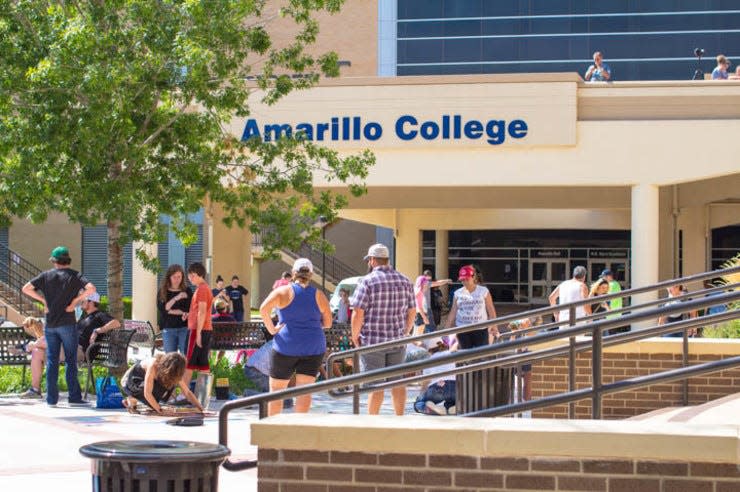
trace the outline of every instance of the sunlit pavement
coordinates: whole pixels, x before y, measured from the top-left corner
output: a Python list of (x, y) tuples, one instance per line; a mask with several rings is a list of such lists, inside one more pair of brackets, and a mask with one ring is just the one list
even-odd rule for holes
[[(13, 396), (0, 397), (0, 465), (1, 490), (53, 490), (57, 492), (78, 492), (91, 489), (90, 460), (78, 453), (80, 447), (93, 442), (111, 440), (188, 440), (214, 443), (218, 442), (218, 425), (216, 417), (206, 418), (205, 425), (198, 427), (178, 427), (166, 424), (167, 418), (127, 414), (124, 410), (97, 410), (93, 406), (86, 408), (71, 408), (66, 405), (66, 395), (61, 395), (59, 407), (50, 408), (41, 400), (23, 400)], [(229, 423), (229, 446), (235, 459), (256, 459), (257, 448), (250, 445), (250, 423), (258, 420), (256, 407), (231, 413)], [(220, 491), (257, 491), (256, 470), (229, 472), (222, 469), (220, 473)], [(313, 413), (352, 413), (352, 403), (350, 397), (336, 400), (325, 394), (314, 396)], [(413, 412), (412, 403), (418, 391), (410, 387), (407, 412)], [(387, 391), (382, 413), (391, 414), (390, 396)], [(223, 402), (213, 401), (209, 410), (217, 410)]]

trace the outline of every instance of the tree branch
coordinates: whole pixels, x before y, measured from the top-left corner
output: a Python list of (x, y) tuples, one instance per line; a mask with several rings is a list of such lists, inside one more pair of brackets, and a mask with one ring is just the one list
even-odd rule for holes
[(188, 104), (184, 104), (178, 108), (177, 113), (169, 120), (163, 125), (158, 128), (138, 146), (143, 147), (148, 145), (154, 141), (162, 132), (168, 128), (183, 114), (185, 110), (188, 106)]

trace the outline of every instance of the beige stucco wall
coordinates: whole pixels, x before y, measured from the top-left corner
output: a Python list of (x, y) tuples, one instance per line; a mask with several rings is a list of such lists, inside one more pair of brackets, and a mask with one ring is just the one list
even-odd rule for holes
[(27, 260), (42, 270), (50, 267), (49, 259), (51, 250), (56, 246), (61, 245), (68, 247), (73, 261), (72, 267), (79, 269), (81, 265), (81, 243), (82, 239), (81, 226), (70, 223), (65, 215), (58, 213), (51, 213), (44, 224), (32, 224), (29, 220), (16, 219), (9, 231), (9, 248), (21, 255)]

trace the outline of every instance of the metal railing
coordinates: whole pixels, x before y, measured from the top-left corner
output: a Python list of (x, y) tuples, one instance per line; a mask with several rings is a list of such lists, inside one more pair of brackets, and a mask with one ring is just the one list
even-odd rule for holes
[(6, 302), (23, 314), (34, 315), (39, 315), (43, 314), (42, 309), (38, 306), (34, 300), (26, 296), (22, 292), (22, 287), (30, 280), (39, 274), (41, 270), (17, 253), (4, 245), (0, 244), (0, 293)]
[[(227, 402), (219, 413), (219, 439), (221, 444), (228, 445), (228, 416), (231, 411), (253, 405), (259, 405), (261, 418), (267, 416), (267, 404), (272, 401), (324, 391), (336, 396), (348, 396), (350, 392), (337, 392), (341, 388), (352, 387), (353, 411), (359, 413), (359, 394), (405, 385), (411, 382), (429, 379), (431, 375), (402, 376), (442, 365), (466, 363), (466, 365), (435, 372), (434, 378), (454, 375), (494, 367), (510, 367), (569, 354), (569, 390), (563, 393), (534, 400), (477, 411), (463, 416), (489, 416), (509, 414), (565, 403), (569, 403), (572, 418), (574, 401), (592, 398), (592, 417), (601, 419), (601, 400), (604, 395), (663, 382), (668, 382), (740, 365), (740, 356), (688, 367), (688, 329), (740, 318), (740, 310), (729, 310), (723, 313), (689, 319), (667, 325), (659, 325), (641, 330), (603, 337), (605, 331), (629, 324), (654, 320), (663, 316), (679, 314), (709, 307), (740, 302), (740, 290), (734, 290), (739, 284), (735, 284), (692, 293), (693, 297), (702, 297), (660, 306), (666, 301), (652, 301), (620, 310), (627, 314), (615, 318), (597, 319), (589, 323), (586, 318), (575, 320), (576, 307), (594, 302), (594, 298), (567, 304), (538, 309), (467, 326), (452, 328), (330, 354), (326, 362), (329, 369), (335, 360), (353, 358), (353, 368), (359, 367), (360, 353), (388, 349), (417, 341), (476, 330), (520, 319), (525, 316), (536, 316), (568, 309), (571, 315), (568, 326), (554, 331), (541, 331), (550, 327), (559, 327), (567, 322), (562, 321), (536, 327), (526, 331), (540, 330), (537, 335), (520, 337), (526, 330), (516, 331), (514, 340), (451, 353), (428, 359), (406, 363), (400, 365), (332, 379), (308, 385)], [(639, 340), (682, 330), (684, 335), (682, 368), (620, 381), (602, 385), (602, 347)], [(652, 291), (674, 285), (698, 281), (740, 271), (740, 266), (678, 279), (598, 297), (598, 301), (629, 296)], [(592, 387), (578, 390), (575, 385), (575, 361), (577, 352), (592, 351)], [(256, 467), (256, 460), (234, 462), (229, 460), (223, 464), (226, 469), (233, 471)], [(566, 340), (568, 344), (529, 352), (511, 353), (529, 346)], [(396, 376), (403, 378), (370, 386), (363, 385)], [(590, 334), (591, 340), (577, 341), (576, 336)]]
[[(321, 251), (304, 243), (298, 250), (294, 251), (283, 250), (285, 253), (295, 259), (301, 257), (310, 259), (314, 266), (314, 269), (323, 276), (330, 282), (337, 284), (343, 279), (361, 275), (358, 271), (340, 260), (335, 255), (326, 254)], [(325, 273), (321, 268), (325, 265)]]
[[(282, 252), (294, 259), (302, 257), (310, 259), (314, 266), (315, 271), (323, 276), (330, 282), (336, 284), (345, 278), (359, 276), (363, 274), (349, 265), (343, 262), (333, 255), (325, 253), (304, 243), (296, 250), (283, 249)], [(262, 246), (262, 234), (253, 234), (252, 239), (253, 246)], [(326, 272), (322, 271), (324, 265)]]

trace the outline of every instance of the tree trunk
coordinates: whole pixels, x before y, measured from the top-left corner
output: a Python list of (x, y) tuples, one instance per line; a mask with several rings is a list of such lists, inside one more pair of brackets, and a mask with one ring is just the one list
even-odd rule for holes
[(108, 243), (108, 277), (107, 281), (108, 291), (108, 311), (115, 319), (124, 320), (122, 285), (123, 279), (123, 249), (120, 243), (120, 223), (117, 221), (107, 221)]

